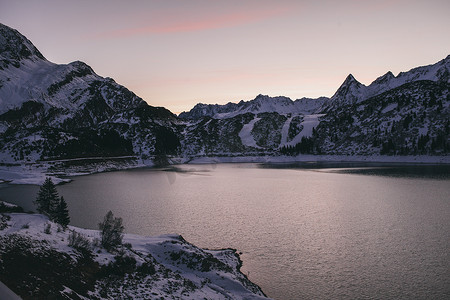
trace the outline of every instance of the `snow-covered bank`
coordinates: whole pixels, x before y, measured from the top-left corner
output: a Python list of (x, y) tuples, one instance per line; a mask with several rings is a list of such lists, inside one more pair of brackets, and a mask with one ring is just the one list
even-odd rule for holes
[(39, 185), (43, 183), (46, 177), (51, 177), (54, 183), (70, 182), (70, 180), (64, 177), (86, 175), (110, 171), (131, 169), (135, 168), (150, 167), (154, 166), (154, 162), (150, 160), (139, 160), (135, 157), (118, 157), (116, 158), (94, 158), (72, 159), (31, 163), (21, 164), (20, 163), (0, 165), (0, 183), (5, 182), (16, 184), (34, 184)]
[[(267, 299), (259, 287), (252, 283), (240, 271), (241, 262), (236, 251), (231, 249), (217, 250), (203, 250), (187, 242), (180, 235), (166, 235), (155, 237), (145, 237), (126, 233), (122, 242), (126, 245), (113, 253), (108, 252), (98, 244), (99, 231), (82, 229), (70, 226), (67, 231), (62, 231), (57, 224), (49, 221), (47, 217), (38, 214), (6, 213), (2, 215), (3, 226), (0, 226), (0, 268), (5, 271), (0, 274), (0, 280), (19, 295), (36, 296), (43, 295), (59, 298), (66, 296), (70, 298), (78, 296), (99, 299), (125, 298), (140, 299), (172, 298), (181, 299)], [(70, 235), (75, 231), (89, 241), (89, 250), (69, 246)], [(68, 278), (61, 277), (60, 272), (67, 272), (66, 268), (74, 275)], [(47, 271), (38, 270), (38, 265)], [(85, 281), (77, 282), (78, 277)]]
[(438, 164), (450, 164), (450, 156), (381, 156), (383, 155), (375, 156), (357, 156), (335, 155), (304, 155), (302, 154), (297, 156), (222, 156), (200, 157), (192, 159), (186, 163), (193, 164), (226, 163), (284, 163), (307, 162), (372, 162), (395, 163), (415, 163)]

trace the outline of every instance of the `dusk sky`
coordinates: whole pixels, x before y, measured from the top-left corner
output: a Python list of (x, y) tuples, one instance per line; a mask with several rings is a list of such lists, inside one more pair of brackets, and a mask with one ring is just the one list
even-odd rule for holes
[(331, 96), (350, 72), (362, 83), (368, 84), (390, 70), (396, 75), (417, 66), (435, 63), (450, 54), (450, 0), (402, 0), (380, 1), (349, 0), (335, 1), (274, 1), (256, 0), (248, 1), (184, 0), (122, 1), (0, 0), (0, 22), (18, 30), (32, 41), (48, 60), (62, 64), (78, 60), (86, 62), (101, 76), (111, 77), (134, 92), (152, 105), (165, 107), (176, 113), (191, 109), (197, 102), (221, 104), (253, 99), (257, 94), (281, 95), (293, 98)]

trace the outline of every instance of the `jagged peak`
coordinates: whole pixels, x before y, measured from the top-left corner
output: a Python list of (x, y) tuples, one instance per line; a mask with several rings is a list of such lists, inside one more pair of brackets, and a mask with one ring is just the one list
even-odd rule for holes
[(349, 74), (346, 78), (346, 80), (356, 80), (352, 74), (350, 72)]
[(373, 83), (379, 84), (384, 83), (396, 77), (394, 75), (391, 71), (388, 71), (387, 73), (377, 78)]
[(356, 80), (352, 74), (349, 74), (341, 85), (338, 89), (336, 93), (336, 94), (340, 94), (345, 91), (345, 93), (347, 92), (348, 88), (350, 88), (352, 86), (359, 87), (363, 85), (358, 81)]
[(357, 101), (359, 93), (360, 93), (361, 89), (365, 87), (365, 86), (356, 80), (352, 74), (349, 74), (341, 85), (336, 92), (330, 99), (334, 100), (339, 99), (339, 102), (353, 102)]
[(269, 96), (267, 95), (259, 94), (253, 99), (255, 100), (259, 100), (269, 98)]
[(361, 83), (357, 81), (354, 76), (350, 73), (346, 78), (344, 82), (344, 84), (347, 83), (355, 83), (359, 84)]

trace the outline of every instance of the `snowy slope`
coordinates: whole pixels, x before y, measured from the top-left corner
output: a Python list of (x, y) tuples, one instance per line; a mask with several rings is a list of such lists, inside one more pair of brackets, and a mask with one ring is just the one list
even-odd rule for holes
[[(29, 59), (21, 61), (21, 68), (10, 68), (0, 71), (0, 79), (2, 82), (2, 86), (0, 90), (0, 113), (19, 107), (25, 102), (30, 101), (34, 101), (42, 103), (48, 108), (52, 107), (70, 110), (76, 110), (89, 99), (83, 91), (89, 88), (90, 84), (102, 78), (95, 74), (90, 67), (81, 62), (74, 62), (67, 65), (57, 65), (45, 60), (34, 61)], [(56, 87), (60, 81), (60, 77), (67, 81), (58, 91), (52, 92), (52, 87)], [(71, 76), (75, 77), (71, 81), (65, 79)]]
[(255, 123), (259, 121), (262, 118), (255, 118), (248, 123), (244, 125), (239, 133), (239, 136), (241, 140), (243, 145), (250, 147), (260, 148), (256, 143), (256, 142), (252, 134), (253, 126), (254, 128)]
[[(16, 31), (0, 23), (0, 48), (7, 48), (8, 50), (0, 54), (0, 60), (5, 64), (0, 70), (0, 114), (12, 109), (20, 107), (24, 102), (33, 101), (44, 104), (46, 109), (52, 108), (63, 109), (69, 112), (82, 108), (87, 102), (93, 99), (90, 91), (96, 83), (110, 84), (112, 89), (121, 89), (112, 79), (99, 77), (89, 66), (82, 62), (76, 61), (66, 65), (58, 65), (48, 61), (36, 49), (30, 56), (20, 56), (21, 47), (35, 48), (26, 38)], [(115, 110), (143, 104), (143, 100), (134, 95), (125, 101), (110, 92), (103, 89), (101, 92), (110, 108)], [(12, 61), (10, 57), (16, 57)]]
[(301, 131), (290, 141), (288, 142), (286, 141), (281, 143), (280, 146), (287, 146), (285, 145), (293, 146), (300, 142), (303, 136), (304, 137), (311, 137), (313, 133), (313, 129), (317, 127), (320, 123), (319, 118), (325, 115), (323, 114), (313, 114), (311, 115), (305, 115), (301, 125), (303, 127)]
[[(57, 224), (49, 221), (46, 216), (34, 214), (11, 213), (2, 215), (0, 234), (0, 266), (4, 266), (0, 279), (14, 291), (20, 295), (34, 296), (45, 295), (58, 298), (66, 296), (70, 298), (85, 297), (100, 299), (116, 299), (120, 298), (143, 299), (163, 298), (192, 299), (267, 299), (259, 287), (249, 281), (239, 270), (242, 263), (235, 250), (203, 250), (187, 242), (180, 235), (167, 235), (156, 237), (146, 237), (129, 234), (124, 235), (123, 243), (129, 245), (118, 252), (111, 253), (95, 243), (100, 236), (98, 231), (78, 228), (70, 226), (66, 231), (59, 230)], [(32, 265), (35, 255), (39, 255), (41, 268), (47, 263), (54, 266), (47, 272), (58, 272), (66, 263), (70, 263), (67, 268), (72, 269), (73, 277), (49, 282), (50, 286), (43, 284), (51, 274), (44, 274), (48, 277), (39, 278), (39, 272)], [(23, 252), (13, 254), (29, 262), (28, 271), (24, 266), (22, 270), (31, 274), (17, 275), (8, 260), (10, 251), (17, 251), (21, 245), (27, 245)], [(91, 259), (79, 249), (69, 246), (69, 236), (73, 232), (77, 232), (90, 242)], [(77, 282), (75, 278), (89, 272), (85, 280), (91, 284)], [(22, 285), (21, 278), (25, 279), (29, 276), (37, 276), (27, 285)], [(122, 266), (122, 272), (118, 273), (119, 261), (131, 262)], [(50, 226), (49, 233), (44, 233), (46, 226)], [(52, 255), (48, 262), (44, 258)], [(108, 275), (107, 270), (115, 272)], [(10, 278), (16, 279), (13, 283)], [(116, 267), (112, 269), (107, 265)], [(61, 265), (55, 264), (56, 260)]]

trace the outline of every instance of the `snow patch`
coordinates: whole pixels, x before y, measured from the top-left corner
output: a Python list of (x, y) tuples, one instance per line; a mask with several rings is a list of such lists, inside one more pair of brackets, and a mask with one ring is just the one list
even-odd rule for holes
[(293, 146), (295, 145), (301, 141), (302, 137), (308, 137), (312, 136), (313, 128), (317, 127), (320, 122), (319, 118), (325, 115), (323, 114), (313, 114), (311, 115), (304, 115), (304, 118), (302, 123), (301, 124), (303, 127), (302, 131), (296, 136), (292, 139), (294, 140), (284, 144), (287, 145)]
[(250, 123), (245, 124), (239, 133), (239, 137), (241, 138), (242, 144), (249, 147), (260, 148), (256, 143), (252, 134), (253, 133), (251, 133), (255, 123), (259, 121), (262, 118), (254, 118), (254, 119), (249, 122)]
[(288, 118), (284, 124), (281, 131), (281, 145), (283, 145), (287, 143), (288, 135), (289, 130), (292, 119), (296, 116), (292, 116)]

